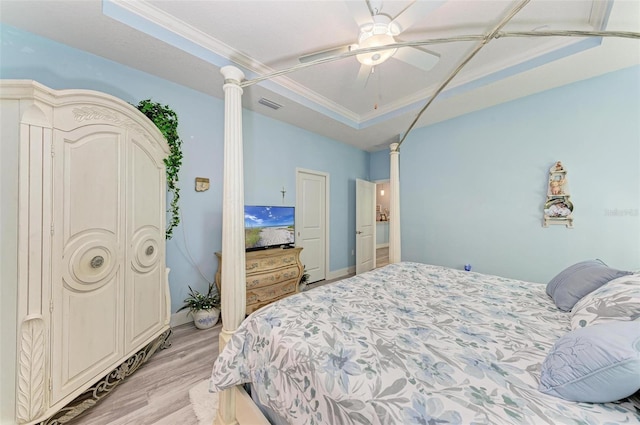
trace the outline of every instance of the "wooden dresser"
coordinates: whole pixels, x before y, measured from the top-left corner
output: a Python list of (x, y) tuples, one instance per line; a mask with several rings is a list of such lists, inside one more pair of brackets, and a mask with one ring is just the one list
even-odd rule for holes
[[(298, 292), (298, 285), (304, 269), (300, 259), (301, 247), (287, 249), (277, 248), (246, 252), (246, 311), (247, 315), (268, 304)], [(218, 269), (215, 276), (215, 281), (219, 292), (221, 292), (222, 253), (216, 252), (218, 260)]]

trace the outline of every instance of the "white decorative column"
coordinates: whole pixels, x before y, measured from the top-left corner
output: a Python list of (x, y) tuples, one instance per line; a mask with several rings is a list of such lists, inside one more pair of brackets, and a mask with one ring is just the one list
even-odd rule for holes
[[(221, 351), (245, 317), (246, 303), (246, 281), (245, 258), (243, 158), (242, 115), (242, 106), (241, 99), (243, 91), (239, 84), (244, 78), (243, 72), (234, 66), (226, 66), (220, 69), (225, 79), (223, 87), (225, 107), (224, 116), (223, 208), (222, 237), (222, 253), (224, 260), (221, 265), (221, 311), (223, 326), (219, 339), (219, 346)], [(217, 423), (226, 424), (236, 424), (236, 410), (235, 389), (231, 388), (220, 393)]]
[(400, 203), (399, 167), (399, 143), (393, 143), (390, 146), (390, 208), (389, 235), (389, 263), (401, 262)]

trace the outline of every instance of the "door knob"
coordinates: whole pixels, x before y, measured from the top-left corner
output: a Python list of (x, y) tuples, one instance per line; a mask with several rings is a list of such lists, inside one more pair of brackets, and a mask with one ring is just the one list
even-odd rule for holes
[(361, 234), (364, 232), (360, 231), (356, 231), (356, 234)]

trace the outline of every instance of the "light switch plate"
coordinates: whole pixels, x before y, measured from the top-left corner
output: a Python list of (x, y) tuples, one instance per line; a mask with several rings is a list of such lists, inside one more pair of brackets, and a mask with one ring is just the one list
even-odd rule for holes
[(195, 191), (200, 192), (208, 190), (210, 186), (209, 178), (196, 177), (195, 182)]

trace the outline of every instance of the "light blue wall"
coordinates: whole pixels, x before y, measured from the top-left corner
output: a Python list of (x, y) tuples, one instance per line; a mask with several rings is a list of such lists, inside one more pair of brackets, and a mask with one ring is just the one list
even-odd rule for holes
[(245, 172), (245, 199), (247, 204), (265, 204), (282, 205), (282, 187), (286, 191), (284, 205), (294, 205), (296, 196), (295, 185), (295, 169), (300, 168), (328, 173), (330, 182), (330, 270), (346, 272), (347, 268), (355, 265), (355, 257), (350, 254), (355, 248), (355, 178), (367, 179), (369, 172), (369, 153), (308, 131), (276, 121), (264, 116), (246, 111), (243, 118), (244, 128), (243, 133), (245, 144), (244, 166)]
[[(5, 25), (0, 25), (2, 48), (0, 54), (0, 79), (32, 79), (55, 89), (76, 88), (97, 90), (111, 94), (133, 104), (147, 98), (170, 106), (179, 116), (179, 133), (184, 142), (183, 147), (184, 159), (180, 177), (182, 222), (167, 245), (167, 264), (171, 268), (170, 281), (173, 312), (180, 306), (187, 293), (187, 285), (203, 291), (207, 283), (198, 270), (211, 281), (218, 265), (213, 253), (221, 249), (221, 222), (223, 143), (223, 104), (221, 100), (102, 58)], [(369, 154), (357, 149), (249, 111), (244, 111), (245, 165), (245, 199), (247, 204), (282, 204), (281, 190), (284, 185), (286, 191), (285, 204), (295, 205), (295, 168), (299, 167), (329, 173), (331, 182), (330, 271), (342, 270), (356, 263), (351, 253), (355, 246), (355, 218), (355, 178), (368, 179)], [(209, 177), (212, 187), (207, 192), (194, 192), (195, 177)]]
[(371, 181), (375, 181), (386, 180), (390, 178), (390, 149), (385, 149), (383, 150), (377, 151), (370, 154), (370, 175)]
[[(546, 281), (566, 265), (587, 258), (601, 258), (616, 268), (639, 269), (640, 247), (640, 67), (636, 67), (580, 82), (413, 131), (402, 146), (400, 158), (403, 259), (458, 267), (471, 262), (475, 271), (504, 275), (535, 281)], [(178, 113), (185, 157), (181, 176), (183, 221), (167, 246), (167, 261), (172, 270), (170, 281), (174, 312), (186, 294), (187, 284), (203, 290), (206, 284), (189, 257), (210, 280), (217, 266), (212, 253), (220, 249), (223, 105), (220, 100), (87, 53), (0, 24), (2, 47), (0, 54), (0, 78), (33, 79), (53, 88), (84, 88), (107, 92), (133, 104), (147, 97), (169, 105)], [(355, 178), (381, 180), (389, 178), (389, 150), (368, 153), (246, 110), (243, 115), (245, 143), (245, 199), (248, 204), (282, 204), (280, 189), (286, 187), (285, 205), (295, 204), (295, 167), (330, 173), (331, 185), (331, 272), (353, 266), (354, 233)], [(553, 226), (544, 230), (541, 223), (548, 168), (558, 159), (569, 169), (569, 187), (575, 207), (575, 229)], [(210, 177), (211, 190), (195, 193), (194, 178)]]
[[(474, 271), (507, 276), (533, 281), (546, 282), (563, 268), (580, 260), (598, 258), (617, 268), (640, 270), (640, 66), (630, 68), (534, 95), (413, 131), (401, 147), (401, 170), (402, 258), (458, 268), (471, 262)], [(568, 229), (562, 226), (541, 227), (549, 167), (560, 159), (568, 171), (569, 188), (574, 206), (575, 229)]]

